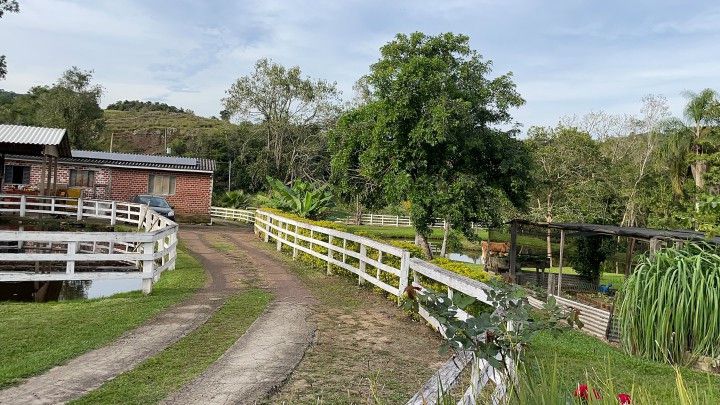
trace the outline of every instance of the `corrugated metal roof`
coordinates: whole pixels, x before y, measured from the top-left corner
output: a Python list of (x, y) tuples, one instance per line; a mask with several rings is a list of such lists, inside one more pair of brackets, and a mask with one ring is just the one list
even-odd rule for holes
[(42, 145), (60, 145), (66, 132), (66, 129), (14, 125), (0, 124), (0, 142), (7, 143), (31, 144)]
[[(58, 159), (62, 163), (71, 163), (89, 165), (89, 166), (96, 165), (143, 168), (150, 169), (159, 169), (173, 171), (214, 172), (215, 166), (214, 160), (198, 158), (191, 158), (174, 156), (152, 155), (117, 153), (96, 151), (72, 150), (72, 157)], [(17, 155), (9, 155), (6, 159), (21, 160), (39, 160), (36, 157)]]

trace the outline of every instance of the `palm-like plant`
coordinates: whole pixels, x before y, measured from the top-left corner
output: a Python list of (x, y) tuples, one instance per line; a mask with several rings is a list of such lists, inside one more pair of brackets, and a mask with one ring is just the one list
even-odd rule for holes
[[(720, 104), (717, 99), (717, 93), (711, 89), (705, 89), (699, 93), (687, 92), (684, 95), (689, 99), (684, 111), (686, 118), (692, 122), (694, 138), (693, 152), (697, 155), (702, 154), (701, 142), (705, 133), (705, 129), (714, 120), (718, 120), (718, 112), (720, 112)], [(707, 163), (697, 157), (692, 163), (691, 168), (696, 187), (701, 191), (704, 187), (704, 174), (707, 168)]]
[(244, 208), (248, 207), (250, 200), (250, 196), (242, 190), (234, 190), (225, 192), (220, 198), (218, 202), (220, 206), (228, 208), (233, 208), (237, 209)]
[(294, 181), (290, 186), (286, 185), (280, 180), (269, 177), (267, 179), (271, 189), (271, 195), (268, 203), (275, 208), (290, 212), (305, 218), (316, 219), (328, 210), (332, 205), (332, 193), (327, 189), (327, 185), (318, 186), (301, 180)]

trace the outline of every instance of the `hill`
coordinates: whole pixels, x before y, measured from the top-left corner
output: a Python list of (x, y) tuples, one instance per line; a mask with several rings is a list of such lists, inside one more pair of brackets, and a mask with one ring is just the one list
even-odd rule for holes
[(155, 154), (164, 154), (165, 133), (169, 147), (175, 139), (184, 139), (195, 136), (219, 134), (237, 129), (237, 125), (218, 119), (201, 117), (193, 114), (162, 111), (132, 111), (104, 110), (105, 126), (102, 138), (101, 149), (110, 151), (110, 143), (112, 138), (114, 152), (125, 152)]

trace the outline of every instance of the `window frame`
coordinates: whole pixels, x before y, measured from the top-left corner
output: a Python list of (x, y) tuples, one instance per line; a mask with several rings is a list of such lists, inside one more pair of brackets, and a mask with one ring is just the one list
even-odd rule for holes
[[(4, 166), (3, 179), (3, 183), (9, 185), (31, 185), (31, 173), (32, 167), (28, 165), (7, 164)], [(16, 168), (21, 168), (22, 173), (20, 177), (22, 182), (14, 182)], [(9, 168), (13, 172), (10, 175), (10, 181), (6, 181), (8, 174)], [(27, 175), (24, 174), (27, 172)]]
[[(68, 187), (74, 187), (93, 188), (95, 185), (95, 177), (96, 171), (89, 169), (68, 169)], [(77, 180), (79, 175), (85, 181), (81, 182), (84, 184), (77, 184)], [(72, 175), (75, 174), (75, 176)]]
[[(177, 175), (165, 174), (157, 174), (153, 173), (148, 175), (148, 194), (152, 195), (163, 196), (170, 196), (175, 195), (176, 191), (177, 179)], [(160, 180), (160, 191), (155, 187), (157, 180)], [(167, 186), (167, 192), (164, 191)]]

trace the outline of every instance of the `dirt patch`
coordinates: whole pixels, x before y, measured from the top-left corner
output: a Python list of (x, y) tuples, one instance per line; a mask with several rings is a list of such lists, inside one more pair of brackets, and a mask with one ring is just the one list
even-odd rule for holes
[(340, 276), (326, 276), (324, 272), (293, 261), (289, 257), (276, 252), (273, 245), (253, 240), (255, 247), (252, 257), (260, 257), (260, 252), (283, 261), (309, 288), (318, 301), (309, 320), (317, 324), (316, 340), (285, 385), (264, 403), (312, 404), (405, 403), (443, 363), (448, 357), (439, 353), (441, 339), (432, 329), (423, 323), (414, 321), (390, 299), (384, 297), (367, 287), (359, 287), (356, 280)]

